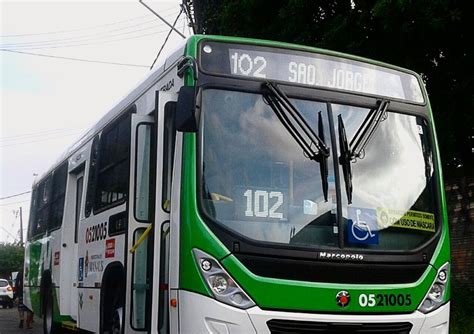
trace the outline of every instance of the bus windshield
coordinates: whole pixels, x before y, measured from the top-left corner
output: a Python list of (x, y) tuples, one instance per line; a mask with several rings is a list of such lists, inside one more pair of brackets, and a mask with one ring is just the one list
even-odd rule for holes
[[(322, 139), (330, 149), (327, 175), (322, 177), (319, 163), (309, 158), (284, 126), (278, 116), (261, 94), (214, 89), (203, 90), (202, 102), (200, 152), (202, 183), (200, 187), (201, 208), (207, 218), (236, 234), (255, 241), (276, 243), (290, 247), (335, 248), (386, 250), (411, 250), (424, 244), (434, 236), (437, 228), (434, 197), (432, 156), (427, 122), (421, 117), (388, 111), (361, 155), (351, 162), (352, 199), (348, 201), (340, 157), (338, 124), (334, 120), (341, 118), (349, 143), (372, 109), (292, 98), (291, 102), (305, 120), (315, 131), (322, 126), (325, 130)], [(325, 197), (324, 179), (327, 183), (327, 201)]]

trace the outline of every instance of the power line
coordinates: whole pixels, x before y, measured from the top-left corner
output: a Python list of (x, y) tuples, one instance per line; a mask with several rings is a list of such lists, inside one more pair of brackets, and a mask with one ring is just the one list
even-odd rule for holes
[[(156, 23), (154, 26), (130, 31), (122, 32), (118, 34), (109, 34), (114, 32), (126, 30), (136, 27), (145, 25), (152, 22), (156, 22), (156, 18), (152, 18), (154, 19), (150, 20), (129, 26), (123, 27), (118, 28), (110, 30), (88, 34), (64, 38), (54, 39), (35, 41), (26, 42), (10, 43), (2, 44), (1, 47), (6, 47), (15, 49), (22, 48), (32, 47), (40, 45), (52, 45), (61, 44), (58, 42), (76, 42), (83, 41), (92, 40), (100, 38), (104, 38), (118, 36), (132, 33), (151, 29), (156, 28), (160, 25), (164, 25), (160, 22)], [(92, 38), (88, 38), (92, 36)]]
[(154, 31), (150, 33), (144, 34), (123, 38), (113, 39), (109, 39), (110, 37), (114, 37), (151, 29), (155, 29), (157, 27), (150, 27), (142, 29), (125, 33), (118, 34), (100, 37), (95, 38), (83, 39), (82, 41), (91, 41), (99, 39), (99, 41), (88, 43), (83, 43), (75, 44), (80, 41), (79, 39), (77, 42), (71, 41), (72, 44), (67, 44), (57, 43), (49, 45), (50, 44), (45, 44), (45, 46), (37, 45), (39, 46), (12, 47), (14, 48), (6, 47), (0, 44), (0, 48), (4, 49), (15, 50), (27, 50), (48, 49), (52, 49), (70, 47), (84, 46), (91, 45), (104, 44), (133, 39), (136, 39), (152, 35), (157, 35), (166, 32), (167, 30)]
[[(150, 7), (141, 0), (139, 0), (139, 3), (143, 5), (145, 7), (157, 17), (167, 25), (179, 35), (184, 39), (187, 38), (173, 26), (166, 20), (160, 15)], [(181, 14), (182, 10), (181, 8), (180, 14), (178, 16)]]
[[(79, 130), (77, 131), (72, 132), (65, 134), (58, 133), (56, 134), (50, 134), (53, 136), (46, 137), (41, 139), (37, 139), (20, 142), (16, 142), (3, 144), (0, 143), (0, 148), (10, 147), (15, 146), (33, 143), (36, 143), (51, 140), (77, 135), (83, 132), (85, 130)], [(26, 139), (31, 139), (29, 138), (23, 138)]]
[(31, 193), (31, 191), (27, 191), (25, 192), (19, 193), (12, 195), (11, 195), (4, 197), (0, 198), (0, 200), (2, 200), (6, 199), (20, 196), (26, 194)]
[(183, 8), (181, 8), (181, 9), (173, 24), (166, 37), (164, 42), (163, 43), (152, 64), (150, 67), (150, 71), (152, 69), (162, 51), (168, 40), (168, 39), (174, 29), (176, 32), (175, 26), (179, 18), (183, 11)]
[(7, 47), (27, 46), (31, 45), (44, 44), (50, 44), (50, 43), (66, 41), (85, 38), (86, 37), (95, 36), (112, 32), (124, 30), (143, 25), (156, 21), (154, 17), (152, 20), (147, 21), (136, 24), (129, 26), (114, 29), (101, 32), (97, 32), (95, 33), (82, 35), (56, 39), (52, 39), (36, 41), (24, 42), (10, 43), (3, 44), (3, 46)]
[(36, 56), (51, 58), (69, 60), (85, 62), (92, 63), (96, 63), (114, 65), (120, 66), (139, 67), (147, 68), (149, 67), (145, 65), (113, 62), (103, 61), (97, 60), (93, 60), (77, 58), (59, 56), (43, 54), (27, 52), (14, 50), (4, 49), (0, 49), (0, 51), (15, 53)]
[[(62, 34), (72, 32), (88, 30), (95, 29), (102, 27), (120, 24), (121, 23), (128, 22), (136, 20), (145, 18), (146, 17), (150, 17), (150, 13), (146, 15), (140, 16), (119, 21), (87, 27), (77, 28), (79, 29), (64, 30), (36, 33), (22, 34), (0, 35), (1, 38), (21, 37), (34, 36), (43, 35)], [(171, 8), (164, 9), (163, 12), (168, 12), (172, 10), (176, 9), (176, 7), (169, 7)]]
[(51, 134), (58, 134), (67, 131), (75, 131), (83, 129), (83, 127), (79, 128), (61, 128), (44, 130), (36, 132), (21, 134), (17, 135), (0, 137), (0, 144), (3, 142), (11, 141), (28, 139), (33, 138), (40, 137)]

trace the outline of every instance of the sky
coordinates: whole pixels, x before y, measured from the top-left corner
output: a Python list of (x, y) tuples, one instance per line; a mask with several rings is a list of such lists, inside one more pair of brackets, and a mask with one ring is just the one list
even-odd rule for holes
[[(23, 210), (23, 232), (26, 236), (32, 183), (37, 175), (42, 175), (76, 139), (96, 122), (147, 75), (153, 62), (169, 31), (167, 26), (136, 0), (124, 1), (0, 1), (0, 242), (13, 242), (19, 239), (20, 224), (19, 207)], [(172, 24), (180, 11), (180, 0), (144, 0), (146, 4)], [(173, 31), (157, 63), (176, 48), (182, 37)], [(187, 36), (191, 34), (183, 13), (176, 23), (177, 29)]]

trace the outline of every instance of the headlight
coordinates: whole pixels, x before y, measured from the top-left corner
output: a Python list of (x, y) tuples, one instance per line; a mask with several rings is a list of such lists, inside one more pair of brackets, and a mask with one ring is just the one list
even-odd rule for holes
[(419, 307), (418, 310), (426, 314), (437, 309), (443, 304), (445, 300), (445, 296), (449, 274), (449, 263), (446, 263), (438, 270), (437, 275), (428, 292)]
[(255, 304), (250, 298), (238, 285), (233, 279), (222, 267), (216, 259), (200, 250), (196, 249), (193, 249), (193, 254), (202, 276), (205, 282), (206, 282), (214, 296), (214, 298), (226, 304), (244, 309), (254, 306)]

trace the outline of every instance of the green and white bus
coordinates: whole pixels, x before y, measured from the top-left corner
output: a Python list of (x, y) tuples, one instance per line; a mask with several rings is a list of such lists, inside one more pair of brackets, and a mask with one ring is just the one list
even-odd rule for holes
[(104, 333), (448, 333), (450, 302), (450, 251), (447, 216), (440, 160), (431, 108), (420, 76), (410, 71), (368, 59), (299, 45), (231, 37), (196, 35), (186, 41), (64, 154), (62, 158), (34, 184), (25, 265), (25, 303), (38, 315), (43, 315), (45, 333), (53, 333), (65, 328)]

